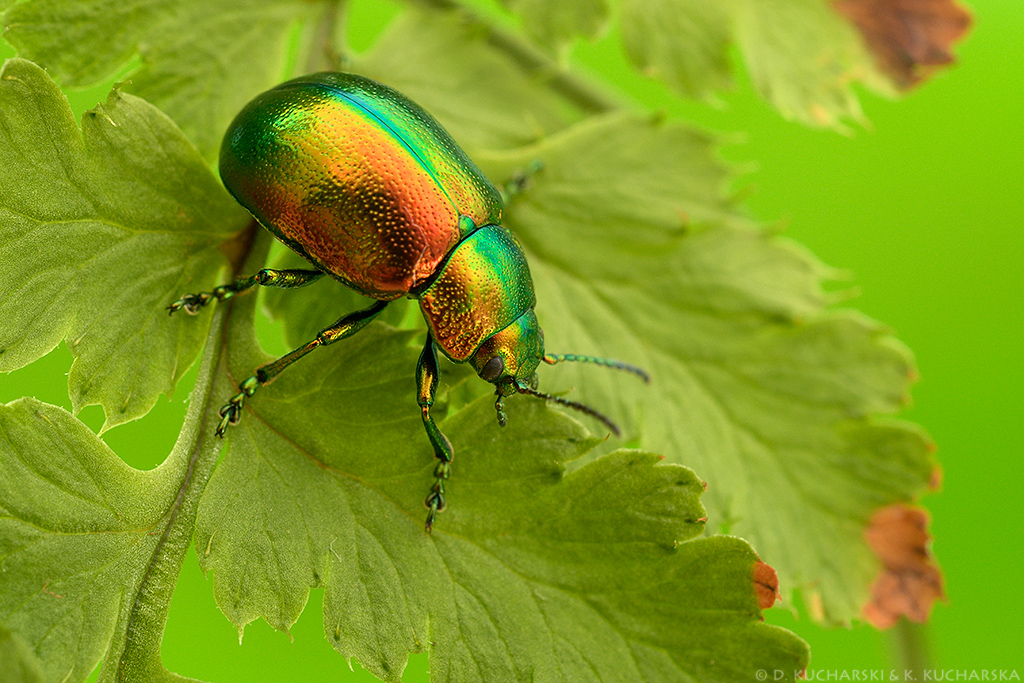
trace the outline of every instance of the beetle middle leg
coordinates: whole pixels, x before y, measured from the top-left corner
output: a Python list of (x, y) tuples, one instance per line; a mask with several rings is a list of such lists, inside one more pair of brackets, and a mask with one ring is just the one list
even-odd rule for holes
[(454, 450), (449, 440), (439, 429), (430, 414), (430, 409), (433, 405), (440, 374), (434, 341), (428, 332), (426, 343), (418, 361), (416, 373), (418, 394), (418, 403), (421, 408), (422, 418), (426, 432), (435, 452), (435, 457), (438, 461), (434, 471), (435, 481), (424, 502), (428, 510), (425, 531), (429, 534), (438, 513), (444, 510), (446, 504), (444, 483), (450, 476)]
[(272, 362), (257, 369), (254, 375), (241, 382), (238, 386), (240, 392), (234, 396), (220, 410), (221, 420), (215, 433), (222, 438), (229, 424), (236, 424), (240, 419), (245, 399), (254, 395), (257, 389), (271, 381), (286, 368), (300, 358), (317, 348), (351, 336), (365, 327), (388, 305), (389, 301), (377, 301), (369, 308), (348, 314), (330, 326), (320, 331), (314, 339)]
[(231, 283), (215, 287), (211, 292), (200, 292), (196, 294), (186, 294), (166, 308), (170, 314), (183, 309), (190, 314), (197, 314), (199, 310), (212, 300), (222, 301), (258, 285), (285, 288), (296, 288), (305, 286), (314, 282), (324, 275), (324, 271), (303, 269), (288, 270), (264, 268), (249, 277), (238, 278)]

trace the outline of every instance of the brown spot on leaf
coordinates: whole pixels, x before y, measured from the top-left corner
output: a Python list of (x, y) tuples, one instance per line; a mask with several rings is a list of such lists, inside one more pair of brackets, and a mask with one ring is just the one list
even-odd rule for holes
[(62, 598), (67, 597), (62, 594), (58, 594), (47, 589), (51, 581), (47, 580), (44, 584), (41, 590), (45, 593), (54, 597), (58, 598)]
[(832, 0), (836, 11), (856, 26), (873, 54), (880, 69), (891, 77), (898, 88), (907, 89), (926, 79), (938, 68), (952, 63), (955, 59), (950, 50), (954, 43), (964, 37), (971, 24), (971, 14), (953, 0)]
[(873, 516), (864, 533), (866, 542), (882, 563), (883, 568), (871, 588), (871, 597), (863, 609), (864, 618), (877, 628), (891, 628), (902, 616), (919, 623), (927, 621), (935, 600), (945, 598), (942, 576), (928, 549), (930, 537), (927, 530), (928, 516), (924, 510), (898, 503), (880, 509)]
[(777, 601), (781, 600), (781, 596), (779, 590), (779, 583), (776, 571), (769, 565), (759, 560), (754, 564), (752, 575), (759, 606), (762, 609), (767, 609), (773, 606)]

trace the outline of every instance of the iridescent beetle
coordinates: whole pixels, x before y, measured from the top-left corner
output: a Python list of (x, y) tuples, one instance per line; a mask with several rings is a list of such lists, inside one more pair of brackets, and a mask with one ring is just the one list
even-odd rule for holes
[(399, 93), (371, 80), (351, 74), (326, 72), (290, 80), (256, 97), (238, 114), (225, 135), (219, 161), (220, 175), (229, 192), (268, 230), (312, 264), (316, 270), (264, 270), (208, 292), (186, 295), (168, 306), (170, 313), (183, 309), (193, 314), (214, 298), (221, 301), (257, 285), (291, 288), (308, 285), (326, 273), (377, 302), (368, 308), (344, 316), (306, 344), (255, 371), (221, 410), (217, 435), (239, 421), (245, 400), (296, 360), (316, 348), (349, 337), (367, 325), (391, 301), (404, 296), (418, 299), (429, 332), (415, 372), (423, 423), (437, 459), (435, 481), (426, 500), (428, 533), (445, 503), (445, 481), (450, 477), (453, 447), (429, 415), (439, 378), (436, 347), (455, 363), (469, 362), (481, 378), (496, 385), (498, 422), (505, 426), (502, 398), (518, 393), (539, 397), (588, 413), (619, 434), (614, 422), (588, 406), (537, 391), (536, 370), (540, 362), (585, 361), (625, 370), (649, 379), (643, 370), (624, 363), (586, 356), (545, 354), (542, 332), (534, 313), (535, 295), (527, 261), (518, 240), (501, 224), (502, 198), (494, 186), (431, 116)]

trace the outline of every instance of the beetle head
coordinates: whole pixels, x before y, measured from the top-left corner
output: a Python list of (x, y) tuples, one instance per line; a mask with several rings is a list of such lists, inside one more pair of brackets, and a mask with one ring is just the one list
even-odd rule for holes
[(496, 386), (497, 400), (495, 404), (499, 425), (504, 426), (506, 422), (502, 398), (514, 394), (526, 394), (571, 408), (591, 416), (605, 424), (615, 435), (620, 436), (620, 430), (614, 422), (598, 411), (584, 404), (539, 391), (536, 370), (542, 360), (551, 365), (564, 361), (586, 362), (629, 372), (649, 382), (649, 376), (644, 370), (636, 366), (604, 358), (576, 354), (550, 355), (545, 354), (543, 333), (531, 308), (511, 324), (488, 338), (477, 350), (470, 361), (480, 377)]
[(515, 382), (532, 384), (536, 375), (536, 370), (544, 354), (544, 345), (543, 334), (532, 308), (512, 323), (485, 340), (477, 350), (470, 362), (481, 378), (496, 385), (501, 395), (505, 396), (516, 393)]

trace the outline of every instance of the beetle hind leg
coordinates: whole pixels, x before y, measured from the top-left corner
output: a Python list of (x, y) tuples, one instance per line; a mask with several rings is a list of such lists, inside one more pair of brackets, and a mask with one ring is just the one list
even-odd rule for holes
[(369, 308), (348, 314), (330, 326), (320, 331), (314, 339), (272, 362), (258, 368), (254, 375), (244, 380), (238, 385), (239, 393), (232, 397), (220, 410), (221, 419), (216, 430), (218, 436), (223, 437), (228, 427), (233, 424), (238, 424), (246, 398), (252, 397), (260, 387), (270, 382), (288, 366), (320, 346), (325, 346), (351, 336), (365, 327), (388, 305), (388, 301), (377, 301)]
[(290, 270), (265, 268), (250, 277), (239, 278), (230, 283), (216, 287), (212, 291), (193, 294), (186, 294), (169, 305), (166, 310), (171, 314), (182, 309), (193, 316), (212, 300), (223, 301), (258, 285), (285, 288), (297, 288), (313, 283), (323, 275), (323, 271), (315, 270)]
[(543, 170), (544, 166), (543, 162), (538, 159), (534, 159), (523, 168), (514, 173), (499, 190), (503, 202), (506, 206), (516, 196), (526, 191), (536, 175)]
[(424, 502), (428, 510), (425, 526), (426, 534), (430, 533), (437, 515), (446, 508), (445, 483), (450, 477), (454, 450), (449, 440), (439, 429), (430, 414), (430, 409), (433, 405), (439, 378), (439, 370), (436, 351), (432, 337), (428, 334), (426, 343), (418, 361), (416, 374), (417, 380), (418, 400), (426, 433), (433, 447), (437, 463), (434, 470), (435, 481)]

